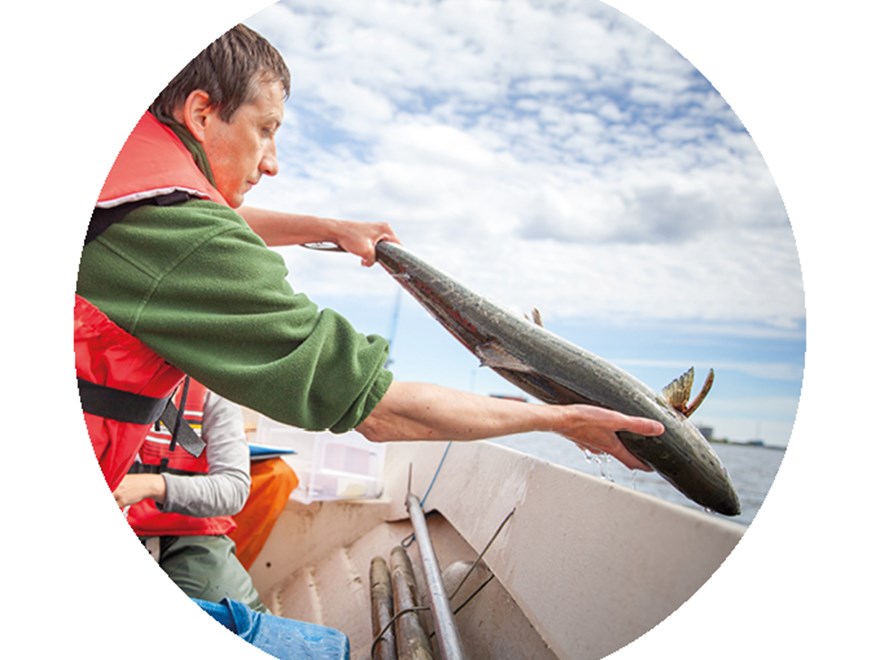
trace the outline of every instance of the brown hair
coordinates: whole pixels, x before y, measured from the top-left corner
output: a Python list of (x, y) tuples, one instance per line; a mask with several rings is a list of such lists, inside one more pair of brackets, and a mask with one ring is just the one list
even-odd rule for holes
[(167, 123), (173, 120), (173, 112), (182, 106), (191, 92), (200, 89), (208, 93), (212, 104), (220, 110), (220, 117), (228, 122), (239, 107), (253, 99), (258, 83), (279, 81), (283, 86), (286, 98), (290, 93), (290, 73), (279, 52), (265, 38), (240, 23), (228, 31), (208, 46), (178, 73), (153, 102), (149, 109), (161, 121)]

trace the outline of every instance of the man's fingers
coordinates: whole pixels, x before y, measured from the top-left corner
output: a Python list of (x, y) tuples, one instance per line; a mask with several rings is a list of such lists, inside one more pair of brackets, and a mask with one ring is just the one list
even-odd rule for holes
[(657, 421), (645, 418), (632, 418), (631, 424), (625, 429), (633, 433), (651, 437), (661, 435), (665, 430), (663, 424)]
[(624, 431), (638, 435), (649, 436), (651, 437), (660, 435), (666, 430), (662, 423), (652, 419), (641, 417), (630, 416), (625, 414), (608, 411), (613, 416), (608, 418), (608, 422), (616, 427), (614, 431)]

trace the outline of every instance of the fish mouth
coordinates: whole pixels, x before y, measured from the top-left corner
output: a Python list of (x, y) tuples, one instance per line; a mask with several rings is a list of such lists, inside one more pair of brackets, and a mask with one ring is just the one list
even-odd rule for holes
[(699, 502), (696, 503), (703, 505), (709, 510), (728, 517), (735, 517), (741, 515), (741, 505), (738, 497), (733, 490), (727, 496), (721, 499), (713, 499), (711, 503)]
[(720, 514), (732, 517), (737, 516), (741, 514), (741, 506), (737, 497), (735, 500), (729, 503), (715, 509)]

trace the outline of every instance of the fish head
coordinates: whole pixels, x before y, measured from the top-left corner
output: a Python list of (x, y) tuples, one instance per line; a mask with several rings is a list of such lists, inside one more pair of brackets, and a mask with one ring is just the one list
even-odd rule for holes
[(653, 438), (625, 432), (617, 433), (628, 450), (654, 469), (661, 476), (689, 499), (711, 511), (727, 516), (737, 516), (742, 512), (739, 497), (727, 470), (708, 441), (694, 424), (678, 411), (663, 406), (662, 414), (655, 416), (665, 425), (664, 433)]

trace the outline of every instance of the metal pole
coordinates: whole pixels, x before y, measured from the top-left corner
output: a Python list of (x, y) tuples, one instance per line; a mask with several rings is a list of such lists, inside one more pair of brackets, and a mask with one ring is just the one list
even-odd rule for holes
[(442, 577), (430, 538), (425, 518), (418, 498), (410, 492), (407, 497), (407, 507), (413, 527), (414, 534), (418, 544), (427, 584), (435, 633), (437, 638), (442, 660), (465, 660), (458, 631), (450, 604), (443, 584)]

